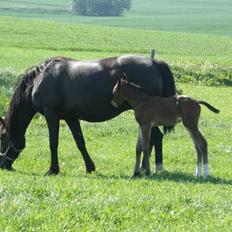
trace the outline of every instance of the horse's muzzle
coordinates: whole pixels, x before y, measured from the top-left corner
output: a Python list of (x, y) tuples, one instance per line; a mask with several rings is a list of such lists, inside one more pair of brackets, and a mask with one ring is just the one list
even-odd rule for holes
[(119, 108), (118, 107), (117, 103), (113, 100), (112, 99), (111, 103), (115, 108)]

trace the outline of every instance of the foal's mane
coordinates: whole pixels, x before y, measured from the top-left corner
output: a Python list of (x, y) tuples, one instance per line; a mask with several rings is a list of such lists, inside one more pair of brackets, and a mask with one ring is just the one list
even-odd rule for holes
[(132, 87), (137, 91), (138, 91), (143, 94), (148, 96), (152, 96), (149, 92), (139, 85), (136, 84), (132, 82), (128, 82), (127, 80), (126, 84)]

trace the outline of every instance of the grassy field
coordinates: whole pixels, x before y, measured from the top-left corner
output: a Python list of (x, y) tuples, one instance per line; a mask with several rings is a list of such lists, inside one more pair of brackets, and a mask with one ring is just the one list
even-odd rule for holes
[(163, 32), (134, 29), (128, 29), (88, 25), (67, 24), (24, 19), (19, 19), (7, 17), (1, 17), (0, 24), (0, 30), (1, 34), (0, 41), (0, 68), (9, 67), (14, 69), (17, 73), (22, 72), (27, 68), (49, 57), (58, 55), (69, 56), (79, 59), (93, 59), (130, 53), (150, 55), (150, 48), (157, 48), (157, 59), (164, 59), (173, 67), (174, 73), (177, 78), (187, 79), (189, 81), (199, 80), (210, 84), (219, 82), (223, 84), (232, 85), (232, 68), (231, 64), (232, 42), (231, 37), (219, 35), (214, 35), (168, 32)]
[[(202, 132), (208, 140), (209, 152), (209, 160), (212, 176), (206, 179), (194, 177), (196, 165), (196, 155), (190, 138), (183, 126), (178, 125), (173, 133), (164, 138), (164, 156), (165, 172), (153, 175), (149, 178), (132, 179), (135, 156), (135, 148), (137, 128), (132, 111), (126, 112), (113, 120), (102, 123), (94, 123), (81, 122), (86, 141), (87, 148), (97, 167), (96, 173), (89, 175), (85, 173), (84, 163), (66, 125), (62, 123), (61, 127), (59, 153), (61, 174), (55, 177), (43, 177), (50, 165), (50, 156), (47, 127), (43, 117), (36, 117), (28, 128), (26, 148), (14, 165), (15, 173), (0, 171), (0, 231), (224, 231), (232, 231), (232, 174), (231, 170), (232, 158), (231, 134), (232, 130), (231, 116), (232, 112), (230, 105), (232, 92), (232, 46), (230, 23), (232, 18), (230, 11), (231, 0), (186, 1), (178, 0), (166, 1), (134, 0), (132, 10), (121, 17), (108, 18), (83, 17), (72, 15), (68, 12), (69, 0), (43, 0), (38, 2), (31, 0), (1, 0), (0, 5), (0, 115), (3, 115), (8, 105), (18, 74), (32, 65), (40, 62), (48, 57), (60, 55), (73, 57), (79, 59), (93, 59), (131, 53), (149, 55), (150, 48), (156, 47), (158, 59), (164, 59), (170, 64), (179, 88), (186, 94), (207, 101), (222, 111), (218, 116), (202, 107), (200, 126)], [(151, 160), (153, 166), (154, 156)]]
[(132, 7), (130, 11), (125, 13), (122, 17), (86, 17), (70, 14), (70, 0), (57, 1), (51, 0), (44, 0), (37, 2), (34, 0), (1, 0), (0, 5), (0, 15), (34, 18), (50, 20), (71, 23), (76, 23), (95, 24), (119, 27), (136, 28), (154, 30), (170, 31), (202, 33), (220, 34), (232, 36), (231, 24), (232, 18), (230, 9), (232, 8), (232, 4), (230, 0), (204, 0), (206, 1), (191, 0), (132, 0)]
[(193, 145), (187, 133), (181, 125), (177, 126), (175, 132), (164, 138), (164, 156), (166, 172), (154, 175), (149, 178), (131, 179), (135, 158), (134, 152), (136, 140), (137, 126), (134, 121), (132, 112), (126, 112), (115, 119), (104, 123), (93, 124), (82, 122), (82, 127), (86, 139), (87, 147), (97, 166), (96, 174), (86, 175), (83, 161), (80, 154), (77, 150), (66, 125), (62, 124), (59, 149), (61, 168), (61, 174), (56, 177), (43, 177), (49, 166), (49, 156), (48, 133), (43, 119), (33, 121), (27, 132), (27, 147), (15, 163), (16, 173), (0, 172), (0, 230), (9, 231), (131, 231), (230, 231), (232, 224), (232, 199), (231, 190), (232, 186), (231, 157), (232, 148), (230, 139), (232, 130), (231, 119), (231, 111), (228, 107), (228, 100), (231, 96), (232, 92), (231, 88), (195, 87), (188, 84), (181, 84), (181, 88), (190, 95), (198, 98), (207, 100), (222, 111), (218, 116), (203, 108), (200, 127), (204, 135), (208, 138), (210, 167), (212, 172), (212, 177), (205, 179), (195, 179), (194, 174), (196, 157)]

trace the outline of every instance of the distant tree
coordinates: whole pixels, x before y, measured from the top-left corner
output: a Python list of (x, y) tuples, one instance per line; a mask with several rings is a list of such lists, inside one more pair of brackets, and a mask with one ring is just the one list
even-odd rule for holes
[(75, 13), (77, 13), (81, 15), (110, 16), (118, 16), (122, 14), (125, 10), (129, 10), (131, 6), (131, 0), (72, 0), (71, 5), (71, 10)]

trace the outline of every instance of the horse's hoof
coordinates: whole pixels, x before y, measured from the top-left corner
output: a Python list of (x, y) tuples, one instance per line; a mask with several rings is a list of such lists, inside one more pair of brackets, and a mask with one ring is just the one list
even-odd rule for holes
[(149, 172), (151, 171), (146, 171), (145, 174), (148, 178), (149, 177), (151, 173)]
[(16, 170), (12, 168), (12, 164), (8, 164), (2, 163), (1, 162), (0, 169), (8, 171), (14, 171)]
[(141, 173), (139, 172), (135, 172), (132, 177), (132, 178), (136, 178), (141, 177)]
[(88, 165), (88, 167), (86, 167), (86, 173), (90, 173), (95, 172), (96, 169), (94, 163), (90, 163), (92, 164)]
[(15, 172), (16, 170), (14, 168), (10, 167), (1, 167), (1, 169), (7, 171), (11, 172)]
[(164, 169), (163, 164), (156, 164), (155, 167), (155, 171), (156, 173), (164, 171)]
[(6, 170), (8, 171), (15, 172), (17, 171), (13, 168), (11, 167)]
[(52, 169), (47, 170), (49, 171), (45, 174), (45, 176), (58, 175), (59, 173), (59, 168), (57, 169), (58, 168), (54, 169), (50, 168)]

